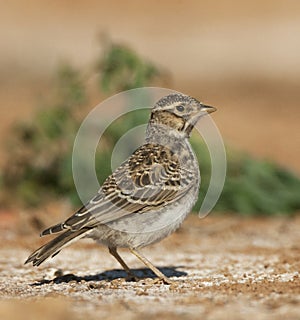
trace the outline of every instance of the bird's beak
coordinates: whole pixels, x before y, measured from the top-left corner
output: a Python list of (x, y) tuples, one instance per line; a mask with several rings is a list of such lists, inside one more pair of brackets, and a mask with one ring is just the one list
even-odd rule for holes
[(217, 108), (210, 106), (202, 104), (201, 105), (200, 111), (201, 113), (204, 112), (211, 113), (216, 111), (217, 109)]

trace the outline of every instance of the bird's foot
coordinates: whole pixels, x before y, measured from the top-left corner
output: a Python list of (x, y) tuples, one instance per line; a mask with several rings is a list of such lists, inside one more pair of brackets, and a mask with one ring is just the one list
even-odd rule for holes
[(140, 279), (140, 278), (136, 276), (132, 273), (130, 272), (131, 273), (127, 273), (126, 279), (125, 277), (126, 282), (137, 282), (142, 279)]
[(165, 277), (161, 277), (154, 279), (154, 282), (152, 283), (156, 284), (160, 284), (160, 283), (169, 285), (173, 284), (173, 281), (168, 278), (169, 277), (163, 276)]

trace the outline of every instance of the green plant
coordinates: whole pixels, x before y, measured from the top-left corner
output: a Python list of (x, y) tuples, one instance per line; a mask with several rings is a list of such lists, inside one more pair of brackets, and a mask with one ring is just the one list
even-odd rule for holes
[(117, 92), (145, 86), (149, 85), (153, 80), (161, 75), (161, 74), (156, 66), (150, 62), (140, 58), (136, 52), (125, 46), (117, 44), (111, 44), (104, 52), (97, 66), (99, 68), (100, 80), (100, 87), (103, 91), (112, 93), (113, 92)]
[(64, 65), (58, 70), (57, 85), (56, 89), (57, 93), (54, 100), (50, 106), (44, 107), (38, 111), (30, 122), (17, 124), (13, 129), (13, 137), (9, 142), (8, 146), (9, 150), (9, 158), (4, 169), (3, 179), (9, 193), (13, 193), (20, 200), (27, 205), (34, 206), (57, 195), (68, 193), (73, 186), (70, 180), (71, 169), (70, 164), (73, 140), (78, 129), (80, 122), (75, 116), (75, 111), (86, 102), (85, 88), (79, 72), (70, 66)]
[(300, 199), (299, 195), (300, 185), (300, 179), (285, 169), (270, 162), (256, 160), (248, 156), (243, 155), (236, 167), (232, 167), (234, 162), (229, 159), (228, 177), (221, 197), (217, 208), (221, 209), (236, 211), (245, 215), (258, 214), (280, 215), (285, 214), (290, 214), (300, 209)]
[[(13, 138), (9, 141), (7, 150), (9, 155), (8, 160), (3, 169), (3, 182), (6, 187), (6, 196), (12, 195), (22, 203), (28, 206), (36, 206), (57, 197), (66, 196), (77, 206), (80, 202), (73, 182), (72, 169), (72, 153), (73, 143), (78, 129), (81, 123), (80, 110), (87, 102), (88, 96), (82, 72), (66, 64), (60, 67), (57, 73), (52, 98), (49, 103), (38, 110), (33, 117), (32, 121), (26, 123), (22, 122), (17, 124), (13, 129)], [(159, 76), (158, 69), (152, 64), (143, 60), (133, 50), (120, 45), (110, 44), (105, 49), (103, 55), (90, 76), (97, 75), (102, 85), (100, 89), (105, 91), (131, 89), (137, 86), (150, 85)], [(99, 150), (96, 157), (96, 165), (98, 177), (101, 183), (110, 173), (110, 155), (114, 145), (122, 134), (129, 130), (140, 117), (141, 113), (130, 114), (125, 120), (119, 119), (108, 129), (104, 137), (106, 147)]]
[[(88, 102), (88, 96), (82, 71), (65, 64), (58, 70), (53, 98), (47, 105), (37, 111), (32, 120), (27, 123), (20, 123), (13, 128), (13, 136), (8, 145), (8, 161), (2, 170), (1, 183), (5, 188), (7, 197), (15, 199), (28, 206), (36, 206), (59, 197), (68, 197), (76, 206), (80, 204), (73, 181), (72, 170), (72, 150), (74, 139), (81, 122), (80, 109)], [(299, 178), (277, 165), (264, 161), (257, 160), (245, 155), (227, 149), (228, 165), (225, 186), (215, 210), (237, 212), (244, 215), (255, 214), (288, 214), (300, 210), (300, 182)], [(162, 73), (151, 63), (139, 57), (132, 49), (116, 44), (110, 44), (104, 51), (103, 55), (93, 71), (99, 78), (101, 92), (114, 92), (137, 87), (150, 85), (158, 78), (162, 77)], [(100, 184), (111, 173), (111, 153), (115, 144), (122, 135), (135, 126), (146, 123), (149, 116), (149, 110), (136, 110), (125, 115), (118, 119), (106, 130), (96, 155), (96, 169)], [(197, 136), (192, 135), (192, 145), (200, 161), (201, 175), (201, 187), (198, 201), (195, 208), (199, 209), (209, 184), (210, 176), (210, 157), (206, 146)]]
[[(300, 209), (300, 199), (299, 195), (300, 185), (300, 179), (289, 171), (273, 163), (267, 161), (255, 159), (248, 155), (227, 148), (227, 173), (224, 188), (214, 210), (222, 212), (226, 211), (233, 212), (237, 212), (242, 215), (274, 215), (291, 214)], [(197, 137), (192, 137), (192, 144), (199, 161), (201, 173), (201, 188), (195, 210), (199, 210), (209, 184), (210, 178), (210, 158), (208, 150), (205, 144)]]

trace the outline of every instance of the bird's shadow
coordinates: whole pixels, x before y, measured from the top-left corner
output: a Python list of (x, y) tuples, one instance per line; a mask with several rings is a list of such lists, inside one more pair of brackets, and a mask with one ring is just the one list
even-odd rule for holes
[[(30, 285), (33, 286), (40, 286), (46, 284), (54, 283), (55, 284), (68, 283), (72, 281), (78, 282), (84, 281), (88, 282), (93, 281), (110, 281), (121, 278), (125, 279), (128, 281), (135, 281), (133, 280), (129, 280), (126, 272), (122, 269), (115, 269), (111, 270), (105, 271), (104, 272), (92, 275), (78, 276), (71, 273), (54, 277), (53, 279), (43, 279)], [(161, 272), (168, 277), (182, 277), (187, 275), (187, 273), (183, 271), (178, 271), (177, 269), (183, 266), (168, 266), (166, 267), (157, 267)], [(150, 278), (154, 279), (158, 277), (148, 268), (139, 268), (137, 269), (131, 269), (133, 275), (139, 279)]]

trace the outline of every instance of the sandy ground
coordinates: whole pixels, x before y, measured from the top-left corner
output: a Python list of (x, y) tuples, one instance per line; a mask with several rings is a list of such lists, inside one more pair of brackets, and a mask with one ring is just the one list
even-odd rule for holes
[(156, 281), (150, 271), (146, 269), (126, 249), (120, 252), (139, 278), (138, 282), (126, 281), (126, 273), (119, 268), (118, 264), (108, 253), (106, 249), (87, 240), (83, 240), (67, 248), (53, 259), (38, 268), (22, 264), (29, 253), (41, 243), (36, 230), (32, 235), (25, 234), (20, 237), (8, 226), (2, 226), (2, 245), (0, 251), (0, 319), (37, 319), (42, 316), (46, 319), (94, 319), (98, 318), (147, 319), (158, 317), (168, 319), (254, 319), (282, 319), (300, 319), (300, 280), (299, 276), (300, 264), (300, 217), (269, 219), (247, 219), (225, 216), (211, 216), (201, 220), (196, 216), (190, 216), (181, 229), (160, 243), (143, 249), (143, 253), (163, 272), (173, 280), (173, 284), (166, 285)]

